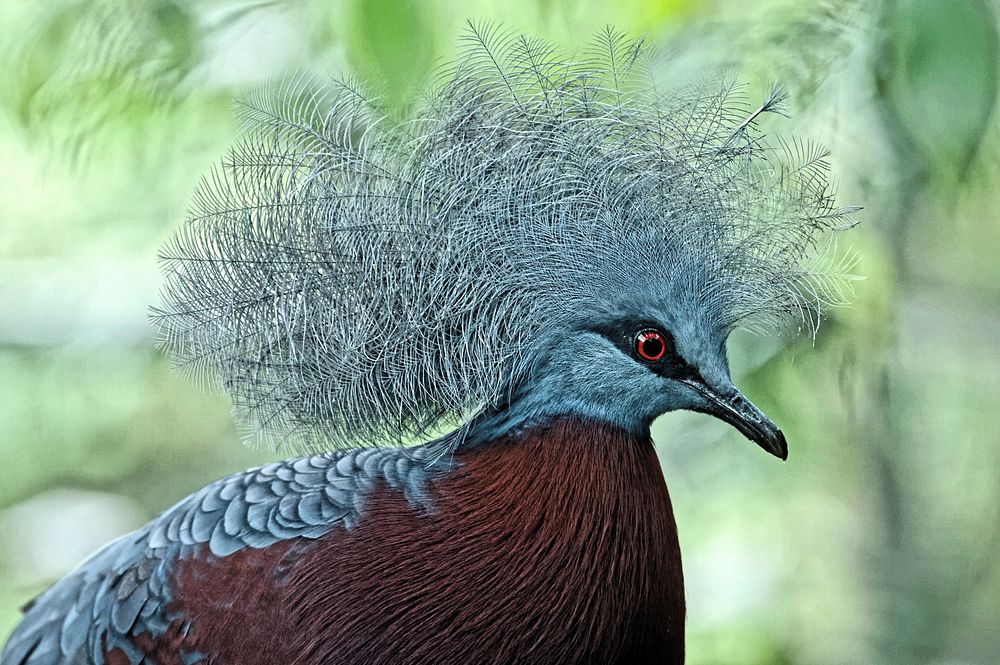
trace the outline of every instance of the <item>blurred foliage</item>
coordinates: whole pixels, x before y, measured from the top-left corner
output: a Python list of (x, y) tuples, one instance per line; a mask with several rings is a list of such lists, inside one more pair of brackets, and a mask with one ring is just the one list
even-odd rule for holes
[(180, 86), (198, 61), (199, 37), (193, 16), (186, 8), (170, 0), (153, 1), (81, 0), (76, 2), (53, 3), (30, 30), (30, 38), (19, 44), (13, 78), (9, 90), (9, 107), (17, 119), (30, 133), (53, 133), (63, 155), (72, 160), (93, 140), (93, 133), (118, 120), (114, 131), (120, 132), (125, 124), (141, 125), (156, 121), (154, 111), (176, 100)]
[(390, 107), (401, 107), (414, 98), (421, 85), (426, 82), (436, 48), (432, 19), (427, 15), (430, 4), (416, 0), (359, 0), (352, 3), (349, 18), (350, 29), (347, 41), (349, 52), (357, 56), (352, 64), (354, 70), (367, 72), (371, 80), (380, 82)]
[[(677, 511), (688, 583), (690, 663), (994, 663), (1000, 648), (1000, 358), (995, 350), (1000, 331), (1000, 124), (997, 119), (998, 7), (987, 0), (623, 0), (444, 0), (57, 0), (45, 3), (9, 0), (0, 4), (0, 411), (0, 454), (6, 475), (0, 486), (0, 528), (66, 498), (65, 488), (102, 493), (149, 517), (218, 476), (277, 455), (241, 447), (225, 401), (177, 378), (154, 348), (144, 308), (156, 298), (155, 250), (180, 221), (197, 180), (235, 138), (231, 100), (266, 81), (306, 69), (321, 75), (358, 75), (377, 82), (400, 116), (452, 52), (466, 19), (492, 20), (575, 48), (608, 22), (646, 37), (663, 51), (656, 76), (681, 79), (724, 66), (762, 89), (775, 78), (790, 92), (797, 114), (773, 128), (810, 136), (830, 145), (844, 203), (864, 204), (863, 224), (849, 239), (861, 258), (854, 305), (832, 311), (816, 337), (764, 338), (736, 334), (730, 344), (737, 381), (784, 427), (793, 448), (790, 463), (776, 466), (724, 425), (694, 414), (669, 414), (654, 429)], [(56, 543), (70, 549), (71, 532), (49, 532), (36, 542), (21, 528), (18, 542), (0, 533), (0, 636), (16, 621), (16, 607), (51, 581), (52, 572), (10, 571)], [(125, 509), (93, 515), (114, 531), (136, 526), (115, 520)], [(36, 520), (59, 525), (58, 515), (42, 514)]]
[(931, 3), (918, 0), (898, 0), (888, 4), (883, 16), (884, 48), (876, 73), (883, 103), (898, 125), (905, 138), (915, 149), (926, 169), (945, 168), (964, 171), (976, 154), (996, 102), (998, 50), (995, 18), (986, 4), (975, 0), (941, 0)]

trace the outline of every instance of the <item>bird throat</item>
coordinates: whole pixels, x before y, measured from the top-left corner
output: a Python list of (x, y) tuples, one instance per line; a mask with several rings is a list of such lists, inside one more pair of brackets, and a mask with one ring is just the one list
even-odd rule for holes
[[(221, 628), (201, 633), (214, 638), (198, 648), (224, 656), (220, 662), (256, 663), (255, 657), (267, 650), (270, 662), (321, 663), (683, 663), (684, 592), (677, 533), (666, 487), (651, 441), (604, 424), (567, 418), (552, 420), (515, 435), (456, 452), (451, 467), (427, 482), (428, 509), (413, 506), (399, 491), (384, 485), (366, 497), (362, 518), (352, 529), (334, 531), (318, 540), (235, 554), (217, 563), (244, 556), (230, 586), (220, 585), (220, 593), (255, 584), (250, 578), (286, 571), (280, 582), (271, 585), (264, 610), (281, 625), (268, 627), (263, 644), (252, 644), (259, 637), (226, 615), (208, 620)], [(220, 571), (182, 571), (181, 586), (219, 579)], [(233, 625), (235, 634), (217, 639), (223, 625)]]
[(461, 522), (496, 548), (482, 548), (470, 539), (464, 557), (473, 562), (488, 556), (483, 569), (504, 571), (489, 591), (500, 601), (524, 611), (502, 619), (504, 624), (552, 650), (540, 662), (683, 662), (684, 593), (679, 544), (669, 494), (648, 432), (638, 434), (598, 421), (563, 416), (514, 434), (460, 452), (454, 477), (442, 482), (443, 495), (463, 517)]

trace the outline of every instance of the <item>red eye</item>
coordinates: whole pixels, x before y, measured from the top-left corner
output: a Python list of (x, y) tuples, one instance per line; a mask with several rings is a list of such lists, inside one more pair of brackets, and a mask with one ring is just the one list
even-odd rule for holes
[(643, 360), (647, 362), (655, 362), (661, 360), (667, 352), (667, 342), (665, 337), (661, 332), (651, 329), (647, 329), (638, 333), (635, 339), (635, 350), (638, 356)]

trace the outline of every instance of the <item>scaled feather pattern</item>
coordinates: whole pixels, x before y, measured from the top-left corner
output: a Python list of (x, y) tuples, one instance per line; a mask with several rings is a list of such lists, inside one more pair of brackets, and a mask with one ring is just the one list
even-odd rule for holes
[(306, 77), (263, 90), (239, 105), (246, 132), (227, 158), (198, 188), (189, 221), (160, 255), (167, 278), (153, 320), (179, 366), (221, 384), (252, 431), (318, 448), (413, 440), (502, 404), (512, 388), (529, 374), (549, 335), (607, 305), (609, 298), (666, 282), (701, 302), (710, 324), (721, 330), (769, 325), (793, 316), (804, 322), (836, 292), (835, 279), (814, 269), (829, 232), (850, 226), (855, 209), (835, 206), (825, 150), (800, 141), (766, 142), (756, 123), (766, 113), (782, 113), (782, 96), (776, 88), (758, 105), (747, 104), (737, 83), (723, 80), (666, 92), (656, 90), (644, 46), (609, 28), (573, 59), (544, 42), (496, 29), (471, 27), (455, 60), (442, 73), (407, 122), (394, 121), (375, 97), (348, 83), (316, 84)]

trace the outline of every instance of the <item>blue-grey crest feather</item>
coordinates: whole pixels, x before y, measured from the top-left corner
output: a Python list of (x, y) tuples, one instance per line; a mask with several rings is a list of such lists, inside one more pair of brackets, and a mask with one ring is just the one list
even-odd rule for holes
[(832, 280), (814, 269), (828, 232), (851, 225), (852, 208), (836, 207), (824, 150), (801, 140), (767, 142), (756, 125), (762, 113), (782, 112), (782, 95), (775, 88), (761, 104), (747, 104), (738, 83), (722, 80), (681, 90), (658, 91), (652, 83), (643, 46), (609, 29), (573, 60), (546, 43), (492, 28), (470, 28), (463, 48), (407, 122), (396, 122), (362, 86), (349, 83), (318, 85), (303, 77), (253, 95), (239, 106), (246, 133), (197, 191), (189, 221), (161, 253), (166, 279), (154, 322), (180, 367), (214, 379), (229, 392), (250, 428), (318, 447), (407, 440), (501, 403), (510, 386), (530, 370), (542, 333), (636, 284), (686, 283), (721, 331), (769, 324), (790, 316), (804, 319), (830, 297)]

